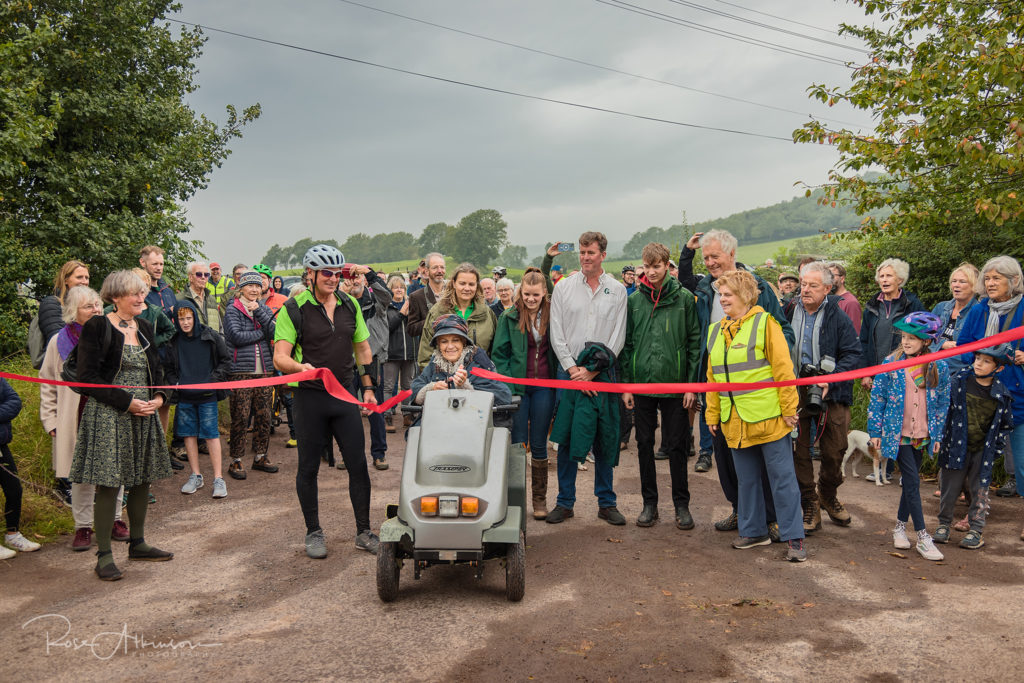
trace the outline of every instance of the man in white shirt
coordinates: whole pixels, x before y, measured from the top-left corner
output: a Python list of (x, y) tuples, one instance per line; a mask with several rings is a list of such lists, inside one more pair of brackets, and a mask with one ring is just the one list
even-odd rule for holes
[[(624, 346), (626, 326), (626, 291), (622, 283), (603, 271), (602, 264), (606, 257), (607, 238), (600, 232), (584, 232), (579, 239), (580, 270), (559, 282), (551, 297), (550, 328), (551, 341), (558, 360), (557, 379), (570, 379), (576, 381), (591, 381), (598, 373), (577, 365), (576, 360), (587, 342), (600, 342), (618, 355)], [(617, 510), (613, 482), (612, 454), (603, 454), (595, 441), (594, 492), (598, 499), (599, 517), (615, 525), (625, 524), (625, 517)], [(559, 489), (555, 507), (547, 517), (547, 523), (559, 523), (573, 515), (577, 466), (569, 457), (569, 446), (560, 443), (558, 451), (557, 470)]]

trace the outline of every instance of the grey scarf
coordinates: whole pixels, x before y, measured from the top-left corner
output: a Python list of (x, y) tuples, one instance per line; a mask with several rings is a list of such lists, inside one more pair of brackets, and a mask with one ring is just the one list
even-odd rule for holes
[(986, 337), (999, 333), (999, 318), (1002, 316), (1011, 315), (1022, 300), (1022, 295), (1019, 294), (1003, 302), (994, 302), (990, 299), (988, 302), (989, 310), (989, 314), (986, 325), (985, 334)]
[[(801, 364), (803, 337), (802, 333), (805, 321), (806, 312), (801, 302), (793, 307), (793, 317), (791, 324), (796, 338), (796, 342), (791, 349), (791, 355), (795, 373), (799, 376)], [(811, 338), (812, 342), (811, 356), (813, 365), (817, 367), (820, 360), (820, 353), (819, 344), (821, 327), (825, 316), (824, 309), (829, 300), (824, 299), (819, 307), (813, 325)]]

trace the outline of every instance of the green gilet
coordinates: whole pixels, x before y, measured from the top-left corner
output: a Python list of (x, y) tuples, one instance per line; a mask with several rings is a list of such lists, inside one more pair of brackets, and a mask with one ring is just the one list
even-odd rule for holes
[[(717, 324), (712, 325), (708, 337), (708, 361), (715, 382), (756, 382), (773, 381), (770, 363), (764, 352), (768, 320), (768, 314), (761, 312), (743, 322), (731, 345), (726, 349), (724, 335), (720, 334), (721, 325)], [(723, 423), (729, 420), (734, 405), (743, 422), (754, 423), (780, 416), (782, 412), (777, 388), (737, 390), (719, 392), (721, 419)]]

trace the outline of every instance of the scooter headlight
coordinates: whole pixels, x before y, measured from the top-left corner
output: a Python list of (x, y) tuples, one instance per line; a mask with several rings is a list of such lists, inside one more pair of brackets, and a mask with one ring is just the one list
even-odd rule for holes
[(461, 500), (461, 512), (462, 516), (472, 517), (477, 515), (479, 512), (479, 499), (475, 497), (463, 497)]
[(438, 514), (442, 517), (459, 517), (460, 499), (458, 495), (443, 495), (438, 497)]

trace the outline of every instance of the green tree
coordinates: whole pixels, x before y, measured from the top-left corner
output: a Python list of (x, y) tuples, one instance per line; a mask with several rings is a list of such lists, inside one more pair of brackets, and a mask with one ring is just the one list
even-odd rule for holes
[[(923, 265), (924, 272), (938, 279), (948, 276), (949, 261), (973, 254), (982, 257), (981, 247), (990, 248), (990, 236), (996, 236), (1003, 252), (1020, 241), (1024, 162), (1024, 47), (1021, 43), (1024, 9), (1021, 2), (906, 2), (859, 0), (868, 15), (880, 16), (874, 26), (842, 26), (842, 33), (862, 39), (870, 49), (870, 61), (854, 70), (850, 87), (811, 86), (810, 95), (831, 105), (841, 101), (868, 112), (877, 123), (871, 134), (831, 128), (815, 120), (794, 132), (794, 141), (835, 145), (841, 155), (819, 202), (832, 205), (844, 193), (864, 222), (856, 236), (870, 238), (860, 259), (869, 259), (875, 247), (882, 244), (906, 253), (899, 245), (912, 244), (925, 248), (946, 242), (951, 248), (950, 258)], [(868, 179), (856, 173), (869, 168), (881, 168), (886, 175)], [(887, 206), (894, 212), (884, 219), (870, 213)], [(947, 243), (950, 234), (959, 237), (955, 243)]]
[(228, 142), (261, 112), (256, 104), (240, 114), (230, 105), (223, 128), (187, 107), (183, 98), (195, 90), (195, 64), (205, 40), (199, 30), (183, 29), (174, 36), (165, 16), (176, 8), (163, 0), (8, 0), (0, 5), (0, 191), (0, 234), (4, 235), (0, 257), (5, 276), (0, 284), (0, 310), (8, 317), (1, 327), (14, 333), (0, 335), (0, 354), (20, 348), (30, 306), (15, 290), (20, 281), (34, 284), (37, 296), (45, 294), (58, 266), (70, 256), (88, 262), (97, 281), (109, 271), (136, 263), (138, 247), (154, 242), (168, 250), (169, 273), (179, 272), (200, 246), (184, 237), (189, 229), (182, 204), (207, 184), (210, 173), (228, 157)]
[(431, 224), (425, 227), (417, 241), (420, 257), (424, 256), (429, 253), (435, 252), (444, 253), (445, 248), (450, 242), (450, 236), (454, 231), (454, 227), (442, 222)]
[(446, 254), (460, 262), (468, 262), (483, 268), (493, 261), (507, 242), (507, 224), (498, 211), (491, 209), (480, 209), (462, 218), (451, 233)]
[(528, 260), (528, 254), (527, 250), (524, 246), (508, 244), (502, 252), (498, 259), (501, 265), (507, 268), (522, 268)]

